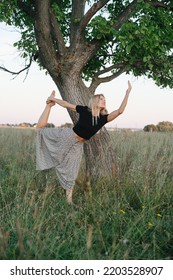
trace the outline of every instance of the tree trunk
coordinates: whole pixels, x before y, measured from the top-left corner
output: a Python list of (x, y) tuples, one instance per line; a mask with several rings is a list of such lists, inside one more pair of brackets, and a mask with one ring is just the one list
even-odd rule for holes
[[(113, 148), (110, 136), (105, 128), (102, 128), (99, 132), (88, 141), (84, 143), (84, 151), (86, 171), (86, 183), (89, 183), (92, 178), (96, 179), (105, 176), (115, 176), (115, 161)], [(80, 77), (75, 76), (73, 72), (73, 76), (72, 74), (63, 75), (62, 79), (54, 77), (54, 80), (60, 91), (62, 98), (73, 104), (88, 105), (88, 102), (91, 95), (88, 89)], [(78, 119), (78, 115), (70, 110), (69, 113), (74, 124)]]
[(98, 133), (87, 142), (84, 145), (84, 150), (86, 166), (86, 179), (88, 183), (91, 179), (95, 179), (109, 176), (114, 177), (116, 173), (114, 152), (113, 149), (112, 142), (108, 133), (105, 128), (102, 128), (99, 133)]

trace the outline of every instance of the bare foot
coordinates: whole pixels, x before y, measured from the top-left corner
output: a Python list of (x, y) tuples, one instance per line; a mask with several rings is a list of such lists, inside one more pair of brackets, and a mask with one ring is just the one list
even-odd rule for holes
[(50, 96), (51, 97), (55, 97), (55, 91), (53, 90)]

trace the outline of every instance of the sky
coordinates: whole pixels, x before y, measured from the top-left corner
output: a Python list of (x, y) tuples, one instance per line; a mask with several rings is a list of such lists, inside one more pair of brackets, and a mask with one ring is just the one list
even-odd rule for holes
[[(106, 99), (107, 108), (109, 113), (114, 110), (118, 109), (124, 97), (128, 81), (129, 79), (132, 85), (132, 89), (125, 112), (113, 121), (106, 125), (107, 127), (128, 128), (134, 128), (139, 129), (149, 124), (157, 125), (160, 121), (168, 121), (173, 122), (173, 90), (168, 88), (162, 89), (155, 85), (153, 81), (143, 77), (138, 78), (131, 75), (127, 75), (123, 74), (114, 80), (108, 83), (102, 84), (97, 88), (96, 93), (103, 93)], [(45, 72), (40, 70), (36, 63), (34, 62), (29, 71), (27, 78), (25, 80), (26, 73), (21, 74), (15, 78), (10, 74), (1, 70), (0, 71), (0, 124), (18, 124), (23, 122), (36, 123), (44, 108), (47, 97), (49, 96), (52, 90), (56, 90), (56, 97), (61, 99), (61, 97), (55, 84), (49, 75), (45, 75)], [(20, 39), (20, 34), (12, 28), (6, 27), (4, 24), (0, 23), (0, 65), (5, 67), (13, 71), (17, 71), (24, 68), (25, 64), (24, 60), (20, 58), (20, 55), (16, 48), (13, 47), (13, 43)], [(53, 123), (57, 126), (71, 121), (69, 116), (67, 110), (57, 105), (53, 107), (49, 118), (49, 122)]]

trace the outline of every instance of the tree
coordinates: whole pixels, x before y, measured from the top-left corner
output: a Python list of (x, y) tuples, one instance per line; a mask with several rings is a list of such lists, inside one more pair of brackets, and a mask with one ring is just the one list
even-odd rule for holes
[(148, 125), (147, 125), (142, 129), (146, 132), (154, 132), (158, 131), (157, 125), (156, 127), (154, 124), (150, 124)]
[[(121, 1), (113, 0), (99, 0), (95, 1), (89, 0), (11, 0), (8, 1), (0, 0), (0, 21), (16, 27), (21, 31), (21, 39), (15, 44), (21, 52), (22, 57), (29, 60), (28, 67), (31, 65), (32, 59), (36, 60), (42, 68), (46, 69), (59, 89), (62, 98), (72, 103), (87, 104), (90, 96), (94, 94), (98, 86), (102, 83), (108, 82), (114, 79), (123, 73), (131, 73), (137, 76), (144, 75), (154, 80), (157, 85), (164, 87), (168, 86), (173, 88), (173, 56), (172, 52), (173, 32), (173, 1), (147, 0), (125, 0)], [(104, 168), (100, 168), (102, 173), (107, 167), (109, 171), (113, 160), (113, 156), (109, 142), (109, 136), (104, 128), (100, 135), (96, 135), (89, 143), (85, 145), (85, 152), (88, 172), (90, 172), (94, 162), (100, 163)], [(73, 122), (76, 122), (76, 114), (69, 112)], [(84, 81), (88, 81), (87, 85)]]
[(159, 122), (157, 125), (157, 128), (159, 132), (173, 132), (173, 123), (168, 121), (161, 121), (163, 122)]

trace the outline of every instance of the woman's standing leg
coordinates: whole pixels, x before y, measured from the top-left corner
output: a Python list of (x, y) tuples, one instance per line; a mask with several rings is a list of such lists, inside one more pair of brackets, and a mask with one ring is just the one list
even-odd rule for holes
[(66, 195), (67, 203), (72, 205), (73, 204), (72, 197), (73, 192), (73, 188), (66, 190)]
[[(55, 105), (55, 102), (50, 102), (48, 103), (47, 103), (45, 108), (38, 121), (36, 128), (42, 128), (46, 126), (48, 121), (48, 118), (50, 113), (51, 107)], [(55, 96), (55, 91), (53, 91), (50, 96), (53, 97)]]

